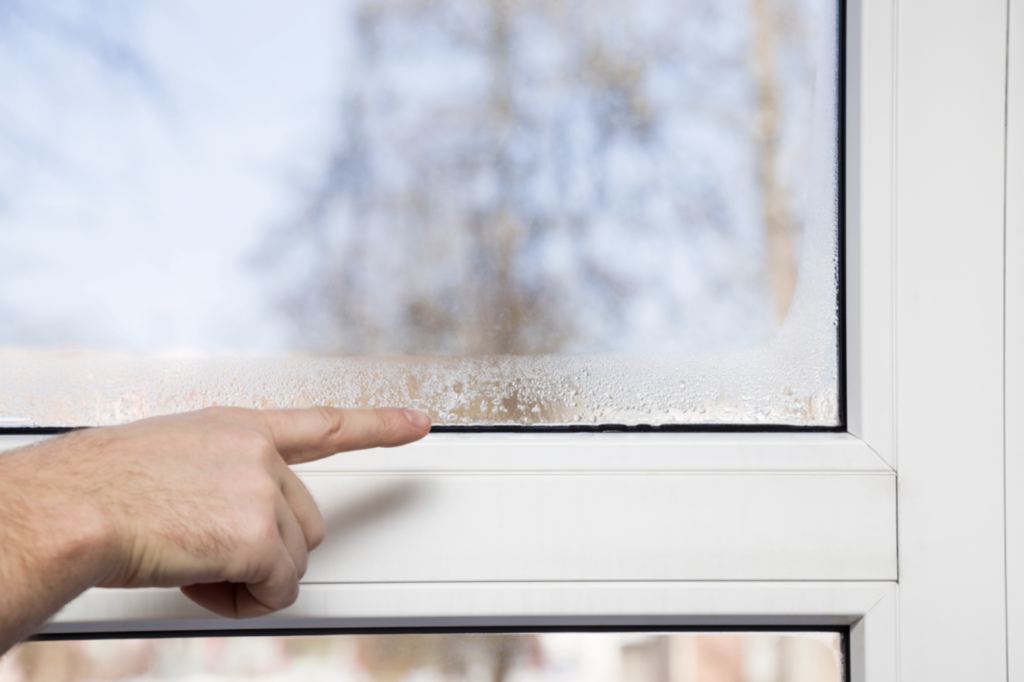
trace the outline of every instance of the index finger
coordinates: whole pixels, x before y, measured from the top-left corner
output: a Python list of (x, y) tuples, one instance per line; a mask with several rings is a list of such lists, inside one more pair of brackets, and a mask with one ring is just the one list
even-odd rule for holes
[(289, 465), (316, 460), (341, 452), (378, 447), (394, 447), (417, 441), (428, 433), (431, 421), (428, 415), (418, 410), (394, 408), (346, 409), (326, 407), (303, 409), (268, 410), (261, 413), (271, 433), (275, 447)]

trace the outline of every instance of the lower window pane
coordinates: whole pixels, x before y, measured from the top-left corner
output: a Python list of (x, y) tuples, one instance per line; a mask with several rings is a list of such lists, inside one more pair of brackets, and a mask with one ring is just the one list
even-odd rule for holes
[(74, 682), (88, 680), (184, 680), (209, 682), (227, 680), (319, 681), (324, 680), (441, 682), (446, 680), (501, 682), (553, 681), (622, 682), (839, 682), (844, 681), (843, 636), (840, 632), (598, 632), (390, 634), (47, 641), (22, 644), (0, 661), (0, 682)]

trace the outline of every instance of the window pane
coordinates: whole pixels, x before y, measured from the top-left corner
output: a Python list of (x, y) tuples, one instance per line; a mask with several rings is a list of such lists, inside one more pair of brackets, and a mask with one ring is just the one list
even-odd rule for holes
[(45, 4), (16, 0), (0, 17), (0, 89), (0, 236), (0, 426), (105, 424), (215, 404), (268, 406), (400, 404), (424, 408), (442, 425), (759, 424), (838, 426), (838, 3), (795, 0), (320, 0), (295, 6), (263, 1), (84, 2)]
[(0, 682), (75, 682), (87, 680), (183, 680), (213, 682), (241, 679), (308, 682), (350, 680), (531, 682), (843, 682), (844, 670), (841, 635), (833, 632), (739, 633), (560, 633), (530, 634), (449, 634), (361, 635), (64, 641), (22, 644), (0, 662)]

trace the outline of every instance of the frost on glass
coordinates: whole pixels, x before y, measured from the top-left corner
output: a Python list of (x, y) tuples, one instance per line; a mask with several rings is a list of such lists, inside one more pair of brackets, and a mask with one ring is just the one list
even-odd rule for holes
[(0, 427), (100, 425), (214, 405), (265, 407), (405, 405), (425, 409), (440, 426), (676, 425), (712, 424), (837, 426), (840, 419), (838, 371), (838, 53), (837, 5), (806, 0), (572, 0), (367, 0), (285, 7), (275, 3), (228, 2), (211, 5), (181, 1), (155, 4), (74, 2), (38, 8), (19, 1), (0, 21), (0, 82), (9, 112), (0, 123)]
[(0, 682), (84, 682), (88, 680), (185, 680), (215, 682), (244, 679), (307, 682), (331, 681), (448, 682), (844, 682), (845, 676), (841, 635), (835, 632), (694, 632), (658, 633), (642, 632), (549, 632), (545, 633), (325, 635), (321, 636), (139, 639), (34, 642), (20, 645), (0, 661)]

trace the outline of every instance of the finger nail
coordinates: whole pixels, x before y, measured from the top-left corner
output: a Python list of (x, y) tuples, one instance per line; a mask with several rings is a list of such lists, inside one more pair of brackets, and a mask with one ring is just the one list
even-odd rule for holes
[(424, 429), (430, 426), (431, 420), (427, 414), (419, 410), (407, 408), (403, 410), (406, 417), (413, 425), (419, 429)]

